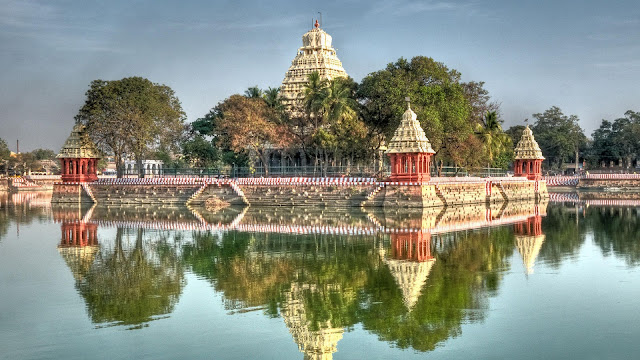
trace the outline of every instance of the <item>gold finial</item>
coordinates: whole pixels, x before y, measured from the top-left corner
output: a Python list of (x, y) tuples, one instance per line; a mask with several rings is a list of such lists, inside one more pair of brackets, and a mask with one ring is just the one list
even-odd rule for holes
[(410, 106), (410, 97), (406, 96), (408, 97), (405, 97), (405, 101), (407, 102), (407, 108), (410, 109), (411, 109)]

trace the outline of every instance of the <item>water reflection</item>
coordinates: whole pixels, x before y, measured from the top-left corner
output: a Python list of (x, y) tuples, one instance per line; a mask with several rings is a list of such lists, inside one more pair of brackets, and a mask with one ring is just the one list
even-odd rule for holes
[[(73, 274), (76, 288), (85, 301), (91, 321), (101, 326), (124, 325), (131, 329), (140, 328), (148, 322), (171, 313), (179, 298), (185, 284), (183, 267), (177, 252), (175, 242), (171, 242), (164, 236), (150, 240), (144, 238), (145, 232), (144, 228), (130, 229), (117, 226), (114, 240), (105, 244), (99, 244), (97, 232), (98, 223), (93, 221), (95, 206), (85, 212), (82, 208), (58, 206), (54, 208), (54, 220), (61, 222), (62, 237), (58, 249)], [(136, 238), (131, 242), (124, 241), (131, 236)]]
[(6, 236), (11, 221), (16, 224), (16, 230), (19, 237), (20, 225), (26, 225), (35, 221), (42, 222), (46, 222), (50, 220), (50, 203), (52, 192), (28, 192), (28, 191), (9, 193), (10, 192), (0, 191), (0, 242)]
[(461, 335), (461, 324), (484, 320), (489, 299), (497, 293), (515, 248), (521, 253), (527, 274), (531, 272), (537, 255), (545, 248), (542, 217), (546, 215), (546, 205), (526, 202), (473, 207), (390, 212), (366, 212), (362, 210), (339, 210), (228, 208), (212, 212), (201, 209), (172, 208), (100, 207), (85, 208), (54, 206), (54, 219), (61, 224), (61, 239), (58, 249), (74, 276), (76, 289), (85, 302), (90, 319), (98, 327), (120, 325), (132, 330), (148, 326), (150, 321), (171, 315), (185, 285), (184, 272), (188, 271), (209, 282), (214, 289), (223, 295), (225, 308), (230, 314), (249, 311), (259, 311), (270, 317), (282, 317), (300, 351), (309, 359), (329, 359), (336, 350), (338, 341), (357, 324), (397, 347), (429, 352), (444, 340)]

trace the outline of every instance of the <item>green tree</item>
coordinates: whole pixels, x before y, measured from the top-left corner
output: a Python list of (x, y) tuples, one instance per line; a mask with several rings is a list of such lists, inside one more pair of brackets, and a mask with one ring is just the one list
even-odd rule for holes
[(625, 113), (625, 117), (619, 118), (612, 122), (603, 119), (600, 127), (592, 133), (593, 142), (592, 142), (589, 154), (590, 162), (595, 165), (612, 162), (619, 162), (629, 168), (633, 166), (632, 161), (640, 151), (640, 114), (630, 110)]
[(256, 85), (256, 86), (249, 87), (244, 93), (244, 96), (248, 98), (254, 98), (252, 99), (262, 98), (264, 94), (262, 90)]
[(576, 167), (579, 161), (579, 152), (585, 149), (587, 144), (587, 139), (582, 129), (579, 125), (579, 118), (575, 115), (565, 116), (559, 107), (554, 106), (542, 113), (532, 114), (536, 121), (532, 129), (535, 137), (542, 150), (544, 156), (547, 158), (549, 165), (561, 170), (562, 164), (566, 161), (571, 161), (573, 156), (575, 156)]
[(490, 165), (496, 165), (496, 160), (504, 154), (507, 154), (512, 151), (512, 141), (509, 135), (503, 132), (497, 113), (494, 110), (486, 113), (481, 123), (476, 125), (476, 134), (483, 144), (487, 159)]
[(517, 146), (517, 145), (521, 138), (524, 130), (525, 129), (525, 125), (514, 125), (505, 131), (505, 132), (511, 139), (513, 146)]
[(6, 142), (4, 139), (0, 138), (0, 160), (8, 160), (8, 159), (10, 156), (11, 151), (10, 151)]
[(210, 168), (215, 166), (220, 159), (220, 153), (216, 147), (202, 135), (198, 134), (194, 134), (192, 138), (183, 142), (182, 145), (182, 152), (186, 161), (190, 164), (192, 164), (198, 167), (203, 167)]
[[(388, 141), (398, 126), (403, 113), (406, 109), (405, 97), (410, 97), (412, 108), (416, 113), (436, 153), (435, 158), (445, 161), (452, 161), (456, 150), (469, 145), (463, 145), (474, 132), (475, 126), (472, 116), (472, 107), (466, 96), (465, 89), (460, 81), (460, 73), (447, 67), (431, 58), (419, 56), (408, 61), (402, 58), (396, 62), (387, 65), (386, 69), (371, 73), (363, 79), (358, 89), (358, 100), (362, 104), (363, 118), (374, 131), (385, 134)], [(470, 152), (473, 156), (482, 156), (482, 147)]]
[(466, 97), (471, 107), (471, 113), (470, 118), (472, 122), (478, 123), (482, 123), (487, 113), (492, 112), (498, 114), (500, 113), (500, 105), (498, 102), (492, 101), (488, 91), (484, 87), (485, 82), (478, 82), (473, 81), (466, 83), (461, 83)]
[(172, 89), (165, 85), (156, 84), (144, 78), (138, 77), (131, 77), (113, 81), (94, 80), (86, 94), (86, 100), (75, 119), (84, 123), (90, 136), (106, 151), (113, 154), (115, 159), (119, 177), (122, 176), (123, 165), (122, 161), (125, 154), (133, 155), (137, 161), (141, 177), (144, 176), (142, 161), (145, 155), (153, 148), (160, 147), (167, 149), (175, 148), (182, 133), (185, 116), (180, 103)]
[(33, 154), (36, 160), (53, 160), (56, 158), (56, 154), (53, 150), (47, 149), (37, 149), (32, 151)]
[(5, 140), (1, 138), (0, 139), (0, 165), (3, 169), (3, 172), (7, 173), (10, 156), (10, 151)]

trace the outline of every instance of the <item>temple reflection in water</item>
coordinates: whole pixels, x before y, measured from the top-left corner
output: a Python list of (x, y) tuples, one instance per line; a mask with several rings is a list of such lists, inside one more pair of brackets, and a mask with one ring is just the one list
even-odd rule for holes
[[(515, 248), (521, 254), (526, 272), (530, 274), (544, 239), (540, 221), (546, 213), (546, 204), (511, 203), (487, 206), (400, 211), (392, 213), (339, 210), (228, 208), (212, 212), (205, 209), (101, 207), (86, 209), (53, 207), (54, 219), (61, 224), (61, 238), (58, 249), (73, 274), (78, 292), (84, 300), (91, 319), (97, 327), (120, 325), (133, 329), (148, 326), (149, 322), (171, 315), (185, 285), (184, 272), (188, 271), (209, 282), (225, 298), (225, 307), (230, 311), (264, 311), (267, 316), (281, 316), (299, 349), (307, 359), (331, 359), (346, 331), (358, 324), (384, 341), (391, 342), (401, 348), (429, 351), (442, 341), (460, 334), (462, 322), (482, 321), (488, 300), (497, 289)], [(474, 230), (505, 224), (486, 232)]]

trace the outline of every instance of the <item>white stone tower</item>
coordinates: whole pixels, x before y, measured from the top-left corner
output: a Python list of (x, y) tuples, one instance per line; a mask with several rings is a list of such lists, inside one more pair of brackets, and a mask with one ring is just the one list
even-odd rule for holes
[(301, 103), (303, 94), (304, 86), (307, 82), (309, 74), (315, 71), (319, 73), (321, 79), (331, 80), (340, 77), (346, 77), (348, 76), (336, 54), (336, 50), (332, 46), (332, 37), (319, 27), (317, 19), (314, 28), (309, 31), (302, 36), (303, 47), (299, 48), (297, 54), (288, 70), (282, 83), (280, 94), (282, 98), (282, 102), (290, 112), (296, 103)]

